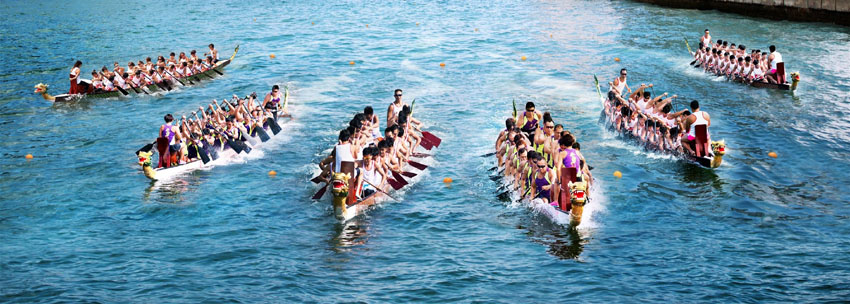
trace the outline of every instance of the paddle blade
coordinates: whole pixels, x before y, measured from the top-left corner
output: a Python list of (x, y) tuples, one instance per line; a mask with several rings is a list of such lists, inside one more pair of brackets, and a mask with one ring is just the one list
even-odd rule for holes
[(439, 147), (440, 143), (441, 143), (441, 139), (438, 137), (429, 132), (425, 131), (422, 132), (423, 137), (427, 138), (428, 141), (431, 142), (434, 146)]
[(430, 150), (434, 147), (433, 146), (430, 141), (428, 141), (423, 138), (424, 139), (420, 141), (420, 146), (428, 150)]
[(404, 185), (395, 180), (391, 179), (387, 179), (387, 181), (393, 189), (398, 190), (402, 188), (403, 188)]
[(266, 121), (267, 125), (268, 124), (272, 131), (275, 135), (279, 133), (281, 130), (281, 128), (277, 122), (272, 118), (268, 118)]
[(417, 176), (417, 174), (412, 172), (402, 172), (401, 174), (406, 177), (412, 178), (416, 176)]
[(402, 175), (397, 172), (394, 172), (393, 170), (392, 174), (394, 179), (403, 186), (407, 184), (409, 183), (404, 179)]
[(320, 176), (319, 176), (312, 178), (311, 181), (312, 182), (317, 184), (323, 181), (324, 179)]
[(314, 200), (318, 200), (322, 198), (322, 197), (325, 193), (328, 187), (327, 183), (325, 186), (320, 189), (317, 193), (312, 196), (313, 201)]
[(270, 137), (266, 131), (261, 127), (256, 127), (255, 129), (255, 133), (258, 135), (262, 142), (266, 142), (266, 141), (270, 140)]
[(228, 146), (230, 146), (237, 154), (242, 152), (244, 148), (244, 143), (240, 143), (233, 140), (228, 139), (227, 142)]
[(488, 153), (481, 155), (481, 157), (490, 157), (495, 155), (497, 153), (495, 152), (492, 152)]
[(411, 154), (411, 157), (422, 158), (429, 157), (433, 155), (424, 153), (417, 152), (415, 152)]
[(414, 161), (408, 161), (408, 165), (409, 163), (411, 166), (420, 170), (423, 170), (427, 168), (428, 166), (425, 165)]

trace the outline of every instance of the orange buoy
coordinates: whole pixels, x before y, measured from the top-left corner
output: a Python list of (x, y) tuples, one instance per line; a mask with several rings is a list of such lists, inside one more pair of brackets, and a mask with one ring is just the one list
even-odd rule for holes
[(366, 24), (366, 28), (370, 27), (369, 26), (369, 24)]
[(615, 57), (614, 60), (615, 62), (619, 62), (620, 60), (620, 58), (619, 57)]
[(440, 65), (439, 63), (440, 67), (445, 67), (445, 63), (440, 63)]
[(548, 36), (551, 38), (554, 36), (551, 34)]
[(417, 21), (416, 26), (419, 26), (419, 22), (418, 23)]
[(622, 178), (622, 173), (620, 171), (616, 171), (613, 173), (614, 177), (618, 178)]
[(355, 65), (355, 61), (350, 61), (349, 64), (351, 65)]
[(275, 59), (276, 56), (273, 54), (268, 55), (270, 56), (270, 59)]
[(31, 154), (26, 154), (25, 158), (29, 160), (29, 159), (33, 159), (33, 155)]
[(254, 18), (253, 21), (256, 22), (256, 18)]
[(315, 22), (311, 22), (311, 25), (315, 25)]
[(477, 32), (479, 31), (478, 28), (475, 28), (474, 31)]
[(443, 179), (443, 182), (447, 184), (451, 183), (453, 182), (452, 178), (448, 177), (447, 177)]
[(277, 174), (278, 173), (274, 170), (272, 170), (268, 172), (268, 175), (271, 176), (276, 176)]
[(779, 155), (775, 152), (769, 152), (768, 155), (769, 156), (773, 158), (777, 158), (778, 156)]
[(526, 56), (522, 56), (521, 59), (523, 61), (524, 61), (528, 58)]

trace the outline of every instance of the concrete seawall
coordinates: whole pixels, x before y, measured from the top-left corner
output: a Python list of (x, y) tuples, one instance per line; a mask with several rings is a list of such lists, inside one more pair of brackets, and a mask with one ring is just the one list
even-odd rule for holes
[(850, 0), (636, 0), (636, 1), (678, 8), (703, 9), (715, 9), (721, 11), (741, 14), (749, 16), (781, 20), (806, 21), (827, 22), (850, 26)]

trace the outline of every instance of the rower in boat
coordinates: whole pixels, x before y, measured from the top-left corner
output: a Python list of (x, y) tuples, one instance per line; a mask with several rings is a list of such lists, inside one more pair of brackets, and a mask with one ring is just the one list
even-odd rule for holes
[(69, 94), (75, 94), (84, 93), (78, 87), (79, 81), (79, 77), (81, 74), (81, 70), (82, 62), (77, 60), (70, 71), (70, 77), (69, 75), (70, 83)]
[(209, 56), (213, 58), (212, 59), (213, 63), (215, 64), (219, 61), (218, 52), (215, 48), (213, 43), (212, 45), (212, 43), (208, 45), (209, 51), (209, 53), (204, 53), (204, 56), (210, 55)]
[(532, 183), (530, 189), (530, 193), (528, 197), (532, 199), (539, 198), (546, 204), (555, 201), (552, 199), (557, 197), (557, 176), (546, 160), (542, 155), (535, 153), (531, 161), (533, 173)]
[(378, 147), (365, 147), (362, 152), (363, 156), (362, 165), (358, 168), (356, 173), (357, 179), (355, 185), (357, 186), (354, 188), (360, 190), (357, 194), (358, 198), (368, 197), (378, 191), (374, 186), (384, 185), (387, 180), (387, 176), (382, 166), (379, 165), (377, 161), (379, 153)]
[[(770, 70), (765, 74), (765, 78), (768, 82), (776, 84), (777, 83), (784, 83), (784, 62), (781, 54), (777, 51), (774, 45), (769, 46), (770, 55), (767, 57), (770, 65)], [(779, 73), (779, 67), (782, 63), (782, 67), (781, 69), (783, 73)]]
[(363, 113), (364, 117), (367, 122), (367, 126), (369, 130), (369, 134), (371, 134), (372, 139), (376, 142), (380, 141), (382, 138), (380, 127), (380, 121), (371, 106), (366, 106)]
[(527, 102), (525, 106), (525, 111), (516, 119), (517, 123), (521, 130), (527, 137), (532, 142), (535, 133), (539, 128), (540, 119), (542, 119), (542, 113), (536, 110), (536, 105), (532, 102)]
[(709, 29), (705, 29), (704, 31), (704, 35), (700, 37), (700, 43), (702, 43), (704, 45), (710, 45), (711, 43), (711, 37), (709, 33)]
[(199, 61), (199, 58), (196, 53), (196, 49), (195, 51), (194, 49), (190, 51), (190, 58), (189, 56), (190, 61), (196, 62)]
[(171, 52), (169, 57), (166, 62), (168, 66), (173, 66), (177, 64), (177, 59), (174, 57), (176, 56), (174, 52)]

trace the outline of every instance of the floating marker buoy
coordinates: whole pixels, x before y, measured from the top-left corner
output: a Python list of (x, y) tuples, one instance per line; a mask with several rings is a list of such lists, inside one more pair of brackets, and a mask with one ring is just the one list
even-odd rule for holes
[(276, 176), (277, 174), (278, 173), (274, 170), (272, 170), (268, 172), (268, 175), (271, 176)]
[(274, 59), (276, 56), (273, 54), (271, 54), (269, 55), (271, 59)]
[(440, 67), (445, 67), (445, 63), (440, 63), (440, 65), (439, 63)]
[(548, 36), (551, 38), (554, 36), (551, 34)]
[(615, 62), (619, 62), (620, 60), (620, 58), (619, 57), (615, 57), (614, 60)]
[(526, 56), (522, 56), (521, 59), (523, 61), (524, 61), (528, 58)]
[(479, 31), (478, 28), (475, 28), (474, 31), (477, 32)]
[(26, 154), (25, 158), (29, 160), (29, 159), (33, 159), (33, 155), (31, 154)]
[(369, 24), (366, 24), (366, 28), (370, 27), (369, 26)]
[(253, 21), (256, 22), (256, 18), (253, 18)]
[(448, 184), (453, 182), (452, 178), (448, 177), (447, 177), (443, 179), (443, 182)]
[(355, 61), (350, 61), (349, 64), (351, 65), (355, 65)]
[(778, 156), (779, 155), (775, 152), (769, 152), (768, 155), (769, 156), (773, 158), (777, 158)]
[(311, 22), (311, 25), (315, 25), (315, 22)]
[(419, 23), (417, 21), (416, 26), (419, 26)]
[(618, 178), (622, 178), (622, 173), (620, 171), (616, 171), (613, 173), (614, 177)]

